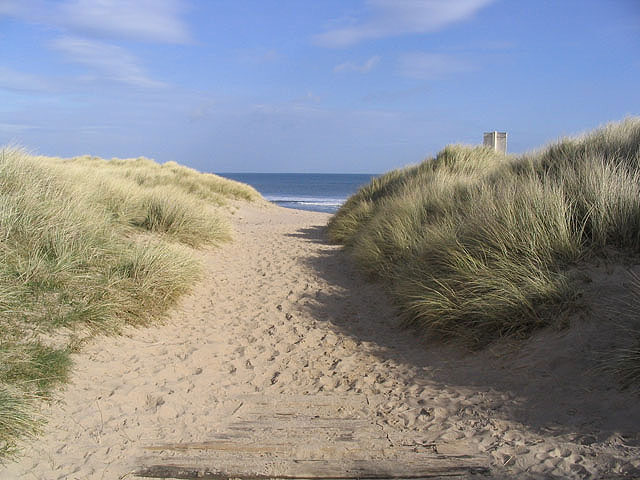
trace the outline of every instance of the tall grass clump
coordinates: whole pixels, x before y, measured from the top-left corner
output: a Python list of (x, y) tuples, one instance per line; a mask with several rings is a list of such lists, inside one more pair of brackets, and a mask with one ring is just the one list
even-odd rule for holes
[[(54, 389), (68, 378), (71, 365), (70, 354), (78, 348), (78, 339), (98, 333), (116, 333), (126, 325), (144, 325), (164, 314), (199, 277), (199, 266), (188, 247), (216, 244), (229, 238), (229, 227), (217, 207), (226, 199), (257, 198), (254, 189), (213, 176), (200, 179), (197, 172), (174, 164), (165, 167), (149, 160), (118, 160), (113, 163), (89, 157), (69, 160), (31, 156), (16, 148), (4, 148), (0, 155), (0, 377), (0, 459), (15, 453), (19, 438), (36, 432), (41, 420), (37, 412), (39, 401), (50, 398)], [(137, 182), (136, 175), (155, 180)]]
[(629, 269), (630, 278), (628, 284), (630, 294), (622, 306), (618, 305), (609, 310), (615, 318), (613, 327), (619, 337), (624, 339), (621, 345), (609, 351), (603, 351), (601, 357), (600, 364), (596, 371), (605, 375), (611, 376), (617, 379), (622, 389), (627, 389), (640, 394), (640, 276)]
[(609, 250), (637, 253), (640, 248), (640, 118), (630, 118), (577, 138), (567, 139), (533, 153), (520, 156), (507, 156), (482, 147), (449, 146), (436, 156), (417, 165), (388, 173), (374, 180), (350, 198), (329, 222), (329, 237), (335, 242), (344, 244), (362, 270), (384, 282), (407, 322), (429, 332), (462, 339), (479, 348), (502, 335), (524, 336), (536, 329), (553, 323), (576, 304), (577, 287), (568, 271), (576, 262), (607, 254)]

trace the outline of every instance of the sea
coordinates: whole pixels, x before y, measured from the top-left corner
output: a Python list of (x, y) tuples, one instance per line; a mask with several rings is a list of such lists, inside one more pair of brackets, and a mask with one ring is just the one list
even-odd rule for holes
[(344, 202), (362, 186), (378, 175), (372, 174), (311, 174), (289, 173), (218, 173), (218, 175), (251, 185), (262, 194), (265, 199), (282, 207), (332, 213), (336, 212)]

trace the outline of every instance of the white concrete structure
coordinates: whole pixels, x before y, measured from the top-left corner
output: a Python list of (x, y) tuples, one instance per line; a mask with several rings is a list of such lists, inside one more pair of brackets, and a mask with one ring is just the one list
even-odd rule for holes
[(483, 145), (493, 148), (493, 149), (502, 153), (507, 153), (507, 132), (502, 132), (494, 131), (484, 133)]

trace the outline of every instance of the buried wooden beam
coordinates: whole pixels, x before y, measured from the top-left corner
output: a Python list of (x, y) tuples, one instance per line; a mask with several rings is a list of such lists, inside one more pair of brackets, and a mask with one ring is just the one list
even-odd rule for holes
[[(465, 479), (482, 477), (491, 473), (487, 467), (471, 466), (457, 467), (453, 466), (410, 468), (390, 462), (376, 462), (364, 464), (362, 469), (358, 468), (341, 469), (338, 465), (333, 468), (324, 461), (298, 461), (302, 468), (298, 474), (293, 472), (283, 473), (256, 473), (244, 471), (220, 471), (192, 466), (174, 465), (152, 465), (138, 469), (133, 475), (144, 478), (193, 480), (197, 479), (220, 480), (238, 479), (243, 480), (267, 480), (271, 479), (292, 480), (353, 480), (357, 479), (368, 480), (405, 479), (409, 480), (426, 479)], [(383, 467), (379, 470), (373, 470), (377, 467)]]

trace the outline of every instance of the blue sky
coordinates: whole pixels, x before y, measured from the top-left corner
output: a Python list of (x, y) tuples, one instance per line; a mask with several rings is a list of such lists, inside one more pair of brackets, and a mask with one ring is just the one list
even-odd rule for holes
[(0, 144), (20, 144), (34, 153), (62, 156), (92, 154), (108, 158), (147, 156), (162, 162), (172, 160), (210, 172), (381, 172), (424, 159), (450, 143), (480, 144), (483, 131), (508, 130), (510, 152), (529, 151), (564, 135), (575, 134), (640, 112), (640, 0), (75, 0), (0, 0)]

